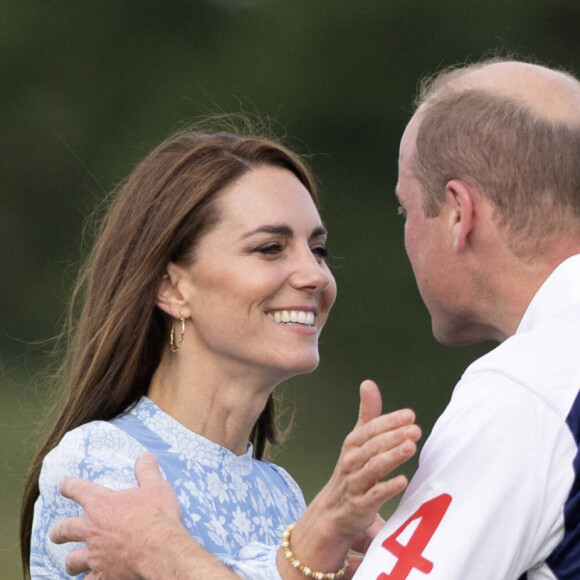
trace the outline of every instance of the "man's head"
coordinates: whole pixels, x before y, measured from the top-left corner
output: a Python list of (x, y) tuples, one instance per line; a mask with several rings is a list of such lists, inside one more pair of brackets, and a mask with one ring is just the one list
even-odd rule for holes
[(437, 214), (444, 195), (445, 183), (452, 178), (462, 179), (477, 185), (479, 192), (494, 204), (499, 225), (506, 230), (506, 240), (517, 254), (533, 258), (546, 238), (580, 228), (580, 83), (568, 74), (527, 63), (511, 61), (493, 61), (442, 74), (423, 86), (418, 102), (417, 113), (421, 119), (412, 171), (423, 186), (425, 211), (429, 217)]
[[(500, 340), (514, 330), (514, 321), (500, 329), (500, 323), (490, 315), (492, 305), (500, 299), (495, 278), (505, 279), (505, 273), (488, 269), (491, 257), (505, 250), (513, 262), (534, 270), (533, 265), (551, 260), (555, 249), (571, 240), (580, 241), (580, 83), (569, 74), (522, 62), (493, 60), (445, 72), (424, 83), (417, 102), (417, 109), (402, 139), (398, 193), (404, 206), (415, 205), (413, 217), (407, 207), (406, 245), (421, 293), (433, 319), (433, 330), (439, 340), (454, 345), (490, 338)], [(518, 293), (511, 284), (514, 305), (520, 316), (531, 297)], [(496, 256), (498, 265), (505, 262), (506, 255)], [(538, 277), (540, 268), (534, 267)]]

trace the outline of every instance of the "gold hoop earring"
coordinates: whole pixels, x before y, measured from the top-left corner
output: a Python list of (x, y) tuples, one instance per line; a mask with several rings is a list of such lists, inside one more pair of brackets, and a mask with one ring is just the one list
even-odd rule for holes
[(185, 320), (183, 311), (180, 311), (181, 335), (178, 344), (175, 344), (175, 325), (173, 320), (170, 335), (170, 350), (175, 353), (179, 350), (183, 342), (184, 335), (185, 331)]

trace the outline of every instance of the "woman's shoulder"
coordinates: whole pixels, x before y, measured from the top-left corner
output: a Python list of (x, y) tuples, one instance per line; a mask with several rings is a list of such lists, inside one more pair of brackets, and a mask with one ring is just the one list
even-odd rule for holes
[(46, 455), (39, 479), (39, 496), (36, 500), (31, 545), (31, 567), (34, 571), (33, 575), (68, 578), (65, 569), (65, 559), (68, 552), (76, 546), (75, 544), (57, 545), (49, 541), (48, 531), (54, 523), (67, 517), (79, 516), (83, 510), (73, 501), (65, 498), (58, 493), (58, 483), (66, 477), (78, 477), (92, 481), (112, 489), (122, 489), (136, 486), (134, 471), (135, 458), (145, 449), (140, 443), (124, 431), (105, 421), (95, 421), (83, 425), (66, 433), (57, 446)]
[(39, 482), (41, 489), (46, 486), (54, 486), (65, 477), (74, 476), (98, 482), (113, 488), (123, 488), (135, 485), (133, 469), (136, 458), (145, 448), (126, 432), (118, 428), (114, 424), (104, 421), (94, 421), (78, 427), (66, 433), (57, 446), (48, 453), (44, 460)]

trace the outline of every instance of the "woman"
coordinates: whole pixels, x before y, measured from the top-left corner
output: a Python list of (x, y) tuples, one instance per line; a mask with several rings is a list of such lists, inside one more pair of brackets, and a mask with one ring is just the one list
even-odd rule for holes
[[(318, 337), (336, 296), (336, 284), (326, 264), (326, 231), (317, 212), (315, 185), (301, 159), (272, 140), (231, 134), (183, 132), (160, 145), (140, 164), (121, 189), (108, 214), (75, 294), (84, 293), (84, 306), (67, 356), (66, 396), (60, 415), (33, 467), (24, 496), (21, 530), (23, 564), (33, 577), (66, 577), (65, 560), (68, 548), (50, 543), (47, 531), (55, 521), (81, 513), (77, 505), (57, 494), (57, 483), (65, 476), (83, 477), (115, 489), (136, 486), (132, 468), (138, 455), (146, 449), (154, 454), (179, 497), (184, 524), (196, 541), (250, 578), (256, 565), (276, 571), (276, 554), (283, 530), (300, 518), (306, 506), (298, 487), (283, 469), (261, 460), (269, 444), (277, 442), (272, 391), (279, 382), (298, 373), (310, 372), (318, 365)], [(401, 478), (381, 483), (376, 482), (413, 452), (419, 429), (408, 429), (409, 418), (367, 431), (362, 444), (369, 440), (362, 464), (337, 472), (323, 500), (314, 506), (315, 515), (331, 509), (340, 513), (338, 571), (356, 533), (372, 523), (380, 505), (405, 485)], [(344, 512), (349, 498), (347, 474), (363, 471), (373, 499), (362, 509), (353, 501), (353, 523), (345, 523)], [(298, 523), (292, 538), (297, 546), (309, 535)], [(312, 562), (334, 563), (338, 558), (312, 555)], [(392, 450), (407, 439), (405, 451), (393, 459)], [(380, 452), (368, 469), (369, 449)], [(331, 516), (318, 525), (327, 529)], [(359, 429), (356, 446), (362, 449)]]

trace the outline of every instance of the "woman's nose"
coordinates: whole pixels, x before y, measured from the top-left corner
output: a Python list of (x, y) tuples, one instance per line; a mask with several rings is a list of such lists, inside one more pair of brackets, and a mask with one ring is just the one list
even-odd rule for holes
[(333, 280), (332, 274), (320, 259), (308, 248), (308, 251), (301, 254), (296, 261), (290, 279), (291, 284), (296, 288), (306, 290), (313, 292), (320, 292), (326, 289)]

